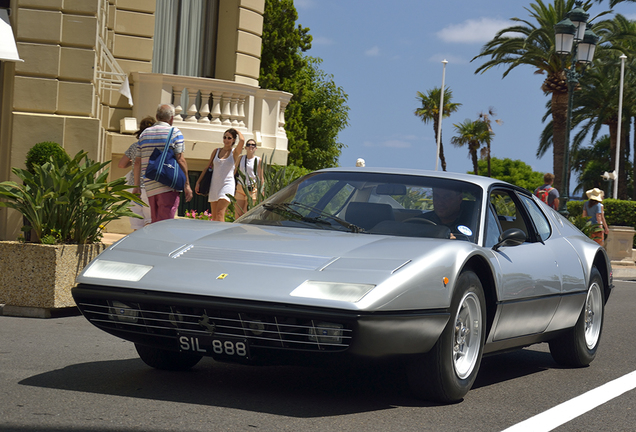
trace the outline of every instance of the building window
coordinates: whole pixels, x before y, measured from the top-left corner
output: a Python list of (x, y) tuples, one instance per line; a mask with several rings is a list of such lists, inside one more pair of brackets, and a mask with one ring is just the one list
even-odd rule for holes
[(214, 78), (214, 66), (219, 0), (157, 0), (155, 16), (155, 28), (152, 69), (153, 73), (159, 73)]

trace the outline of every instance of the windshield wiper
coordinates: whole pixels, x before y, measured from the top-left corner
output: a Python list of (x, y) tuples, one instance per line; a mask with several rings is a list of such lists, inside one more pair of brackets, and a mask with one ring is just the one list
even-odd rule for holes
[(314, 222), (308, 218), (296, 210), (290, 207), (289, 203), (267, 203), (262, 206), (267, 210), (273, 212), (286, 217), (290, 219), (296, 219), (304, 221)]
[(296, 201), (293, 201), (287, 204), (290, 206), (296, 206), (317, 214), (319, 216), (309, 219), (316, 219), (317, 222), (326, 222), (321, 219), (328, 219), (333, 221), (339, 224), (354, 233), (363, 233), (366, 231), (364, 229), (356, 225), (346, 221), (338, 217), (328, 213), (316, 208)]
[[(315, 224), (326, 224), (332, 227), (332, 223), (323, 219), (331, 219), (354, 233), (360, 233), (365, 231), (362, 228), (310, 206), (295, 201), (288, 203), (269, 203), (263, 204), (263, 208), (283, 216), (291, 220), (298, 220), (304, 222)], [(298, 207), (318, 214), (318, 217), (307, 217), (292, 207)]]

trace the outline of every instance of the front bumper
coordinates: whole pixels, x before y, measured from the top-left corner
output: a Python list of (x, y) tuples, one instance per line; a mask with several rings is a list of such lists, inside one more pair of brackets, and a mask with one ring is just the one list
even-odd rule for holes
[(240, 338), (247, 341), (253, 353), (268, 351), (268, 357), (286, 352), (303, 353), (345, 353), (368, 357), (424, 353), (430, 350), (448, 322), (449, 315), (446, 310), (377, 313), (305, 307), (279, 303), (271, 303), (120, 288), (80, 284), (71, 291), (75, 301), (83, 315), (98, 328), (123, 339), (167, 350), (179, 350), (178, 339), (182, 334), (208, 336), (213, 335), (226, 338)]

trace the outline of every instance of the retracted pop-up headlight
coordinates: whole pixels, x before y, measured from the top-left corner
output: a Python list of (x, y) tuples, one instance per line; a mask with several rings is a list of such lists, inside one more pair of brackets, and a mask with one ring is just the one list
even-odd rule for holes
[(303, 297), (330, 300), (345, 301), (354, 303), (360, 300), (376, 286), (372, 284), (343, 283), (314, 281), (306, 281), (289, 294), (297, 297)]
[(97, 259), (84, 271), (83, 276), (89, 278), (95, 278), (128, 281), (137, 282), (154, 267), (152, 266), (130, 263), (112, 261)]

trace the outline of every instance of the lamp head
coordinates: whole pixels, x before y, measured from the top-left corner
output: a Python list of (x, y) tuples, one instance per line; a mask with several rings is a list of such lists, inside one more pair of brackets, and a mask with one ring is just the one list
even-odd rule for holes
[(591, 29), (587, 29), (583, 38), (578, 44), (577, 57), (577, 62), (584, 64), (588, 64), (592, 63), (596, 46), (598, 42), (599, 38)]
[(569, 18), (565, 18), (554, 26), (555, 32), (555, 50), (557, 54), (561, 55), (565, 55), (570, 54), (573, 44), (575, 35), (577, 28)]
[(576, 6), (573, 10), (569, 12), (568, 17), (575, 26), (577, 30), (574, 38), (577, 42), (583, 39), (584, 37), (587, 25), (587, 20), (589, 19), (589, 15), (582, 7), (582, 1), (576, 1)]

